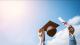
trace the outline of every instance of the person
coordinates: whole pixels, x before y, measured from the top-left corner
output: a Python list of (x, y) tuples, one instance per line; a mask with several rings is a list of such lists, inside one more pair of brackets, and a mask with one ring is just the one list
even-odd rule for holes
[(39, 29), (38, 34), (39, 35), (40, 45), (45, 45), (45, 32), (47, 32), (47, 35), (51, 37), (53, 37), (56, 33), (57, 29), (56, 29), (59, 25), (54, 22), (50, 21), (48, 21), (43, 27)]
[(77, 45), (76, 42), (75, 35), (74, 34), (75, 28), (74, 30), (73, 26), (70, 25), (68, 28), (69, 32), (69, 45)]
[(67, 28), (68, 26), (69, 34), (69, 45), (77, 45), (76, 42), (75, 35), (74, 37), (74, 32), (75, 30), (73, 26), (69, 24), (64, 20), (60, 17), (58, 18)]
[(40, 42), (39, 45), (45, 45), (45, 33), (44, 29), (40, 29), (38, 32)]

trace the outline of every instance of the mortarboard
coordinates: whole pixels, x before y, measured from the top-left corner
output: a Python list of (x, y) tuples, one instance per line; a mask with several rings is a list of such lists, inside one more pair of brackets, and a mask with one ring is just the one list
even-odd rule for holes
[(50, 21), (44, 25), (41, 29), (45, 29), (43, 30), (46, 31), (48, 35), (48, 36), (52, 37), (56, 34), (57, 30), (58, 29), (56, 29), (59, 25), (54, 22)]

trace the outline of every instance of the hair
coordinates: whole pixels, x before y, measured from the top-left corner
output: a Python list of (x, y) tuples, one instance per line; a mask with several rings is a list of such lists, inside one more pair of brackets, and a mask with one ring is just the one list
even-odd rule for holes
[(74, 33), (74, 29), (73, 26), (70, 25), (68, 28), (69, 32), (69, 34), (73, 34)]

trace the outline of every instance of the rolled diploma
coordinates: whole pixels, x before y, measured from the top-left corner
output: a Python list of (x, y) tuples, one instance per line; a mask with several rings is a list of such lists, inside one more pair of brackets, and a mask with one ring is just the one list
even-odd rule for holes
[(60, 17), (58, 18), (60, 22), (61, 22), (67, 27), (71, 26), (64, 20)]

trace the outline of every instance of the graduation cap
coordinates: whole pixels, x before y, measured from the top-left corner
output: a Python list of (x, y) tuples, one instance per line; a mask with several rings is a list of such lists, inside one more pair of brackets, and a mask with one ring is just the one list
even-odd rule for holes
[(57, 30), (58, 29), (56, 29), (59, 25), (54, 22), (50, 21), (44, 25), (41, 29), (45, 29), (43, 30), (46, 31), (48, 36), (52, 37), (56, 34)]

